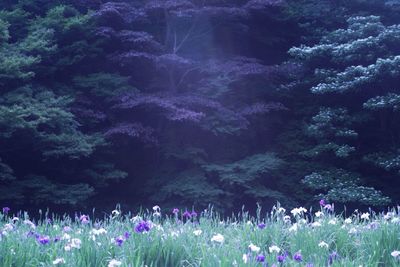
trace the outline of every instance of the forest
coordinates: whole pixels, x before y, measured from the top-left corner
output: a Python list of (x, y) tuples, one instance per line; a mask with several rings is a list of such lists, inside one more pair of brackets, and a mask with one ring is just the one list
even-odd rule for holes
[(400, 5), (398, 0), (124, 0), (119, 1), (89, 0), (1, 0), (0, 5), (0, 201), (3, 205), (30, 210), (49, 207), (53, 210), (113, 209), (117, 203), (132, 209), (155, 206), (204, 209), (209, 205), (222, 212), (240, 211), (242, 207), (271, 207), (278, 202), (287, 207), (316, 204), (321, 198), (340, 207), (379, 209), (399, 204), (400, 188)]

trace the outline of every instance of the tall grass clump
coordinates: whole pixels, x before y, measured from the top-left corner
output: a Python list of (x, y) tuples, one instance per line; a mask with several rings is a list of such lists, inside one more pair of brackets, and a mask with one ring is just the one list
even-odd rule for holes
[(0, 266), (68, 266), (72, 267), (157, 266), (336, 266), (400, 266), (400, 220), (399, 207), (379, 214), (370, 211), (363, 213), (356, 211), (348, 217), (334, 213), (333, 206), (322, 201), (318, 212), (311, 212), (301, 206), (288, 212), (279, 205), (273, 207), (272, 211), (262, 215), (260, 208), (254, 218), (244, 211), (224, 219), (210, 207), (202, 212), (174, 210), (165, 212), (155, 205), (152, 212), (141, 212), (134, 216), (129, 213), (125, 214), (118, 208), (100, 220), (83, 214), (74, 218), (67, 216), (62, 217), (46, 214), (38, 220), (31, 219), (27, 213), (14, 213), (6, 206), (0, 214)]

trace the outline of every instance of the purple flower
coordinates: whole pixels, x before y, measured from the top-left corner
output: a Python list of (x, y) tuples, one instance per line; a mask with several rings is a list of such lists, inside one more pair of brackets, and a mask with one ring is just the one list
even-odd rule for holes
[(194, 211), (192, 211), (191, 214), (192, 217), (197, 217), (198, 214)]
[(34, 231), (29, 231), (27, 234), (28, 239), (30, 237), (34, 237), (34, 235), (37, 239), (37, 237)]
[(81, 215), (80, 218), (79, 218), (82, 224), (88, 224), (89, 222), (89, 217), (86, 215)]
[(55, 237), (54, 240), (55, 243), (59, 241), (60, 241), (60, 237)]
[(135, 227), (135, 232), (139, 233), (148, 232), (150, 229), (150, 224), (146, 221), (142, 221), (138, 223)]
[(297, 252), (293, 255), (293, 259), (296, 261), (301, 262), (302, 260), (302, 256), (300, 252)]
[(3, 207), (3, 212), (4, 214), (8, 214), (11, 209), (8, 207)]
[(179, 213), (179, 209), (178, 208), (174, 208), (172, 211), (173, 214), (177, 215)]
[(332, 211), (334, 211), (334, 207), (332, 203), (332, 205), (330, 204), (326, 204), (324, 207), (326, 210), (334, 212)]
[(124, 235), (124, 236), (125, 239), (129, 239), (130, 235), (130, 233), (129, 232), (125, 232)]
[(116, 236), (115, 241), (116, 245), (121, 246), (122, 246), (123, 242), (124, 242), (124, 238), (121, 236), (117, 237)]
[(368, 227), (369, 229), (373, 230), (379, 228), (379, 223), (377, 222), (373, 222), (369, 224)]
[(266, 224), (264, 223), (259, 223), (258, 226), (259, 229), (264, 229), (266, 226)]
[(328, 264), (328, 265), (332, 265), (333, 263), (333, 261), (337, 260), (339, 256), (338, 256), (337, 252), (333, 252), (329, 255)]
[(325, 207), (326, 203), (324, 199), (321, 199), (319, 202), (320, 206)]
[(282, 263), (283, 262), (285, 261), (286, 256), (284, 255), (278, 255), (277, 258), (278, 262)]
[(191, 217), (191, 213), (186, 210), (182, 215), (184, 215), (182, 216), (188, 219), (192, 218)]
[(258, 256), (257, 254), (256, 261), (259, 262), (264, 262), (265, 260), (265, 256), (261, 254), (259, 254)]
[(45, 245), (49, 243), (50, 242), (50, 238), (47, 236), (39, 236), (37, 239), (40, 244)]
[(311, 263), (307, 263), (306, 267), (313, 267), (315, 266)]

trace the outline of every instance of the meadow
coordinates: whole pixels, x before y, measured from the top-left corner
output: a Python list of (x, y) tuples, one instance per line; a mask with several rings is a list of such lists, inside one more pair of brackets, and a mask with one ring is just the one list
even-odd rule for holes
[(319, 210), (311, 210), (301, 207), (288, 211), (278, 204), (270, 211), (263, 211), (259, 206), (256, 216), (250, 216), (246, 210), (224, 219), (210, 207), (204, 211), (184, 210), (164, 210), (158, 206), (136, 214), (126, 213), (117, 208), (101, 219), (97, 219), (92, 215), (80, 214), (72, 218), (66, 215), (60, 217), (41, 212), (41, 219), (32, 220), (26, 212), (14, 212), (8, 207), (4, 207), (0, 217), (0, 267), (13, 266), (17, 267), (32, 266), (91, 266), (95, 267), (136, 266), (316, 266), (400, 266), (400, 207), (391, 209), (384, 213), (376, 213), (371, 210), (365, 212), (355, 211), (351, 215), (335, 214), (333, 205), (321, 201)]

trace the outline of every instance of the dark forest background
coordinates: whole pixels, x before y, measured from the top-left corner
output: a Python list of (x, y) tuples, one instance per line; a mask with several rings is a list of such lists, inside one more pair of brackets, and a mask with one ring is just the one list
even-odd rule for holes
[(0, 9), (0, 204), (27, 209), (45, 207), (60, 210), (101, 208), (110, 210), (118, 203), (130, 208), (159, 204), (164, 208), (193, 206), (199, 209), (211, 204), (221, 211), (241, 210), (243, 204), (252, 207), (257, 203), (267, 207), (279, 201), (283, 206), (310, 205), (322, 197), (338, 206), (379, 208), (399, 203), (400, 193), (400, 1), (378, 0), (151, 0), (147, 1), (55, 0), (1, 0)]

